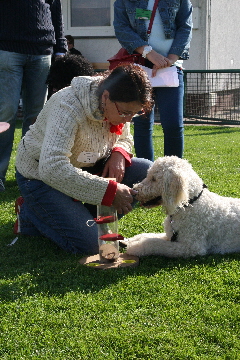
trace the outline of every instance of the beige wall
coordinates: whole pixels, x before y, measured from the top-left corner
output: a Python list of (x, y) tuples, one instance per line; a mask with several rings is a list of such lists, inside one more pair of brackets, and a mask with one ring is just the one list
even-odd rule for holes
[(94, 62), (107, 62), (107, 59), (112, 56), (120, 49), (120, 45), (117, 40), (116, 38), (93, 38), (95, 39), (89, 38), (90, 39), (84, 38), (80, 38), (82, 39), (75, 39), (75, 47), (81, 51), (82, 53), (89, 61)]
[(193, 35), (190, 52), (190, 60), (186, 64), (185, 68), (190, 70), (199, 69), (207, 69), (211, 70), (216, 69), (240, 69), (240, 63), (239, 51), (240, 45), (239, 27), (240, 19), (240, 4), (239, 0), (192, 0), (193, 7), (198, 9), (198, 29), (193, 29)]
[(209, 57), (209, 65), (210, 69), (240, 69), (240, 32), (239, 28), (240, 18), (240, 0), (211, 0), (211, 23), (209, 36), (211, 45)]
[(206, 8), (208, 0), (200, 1), (202, 0), (192, 0), (193, 10), (193, 30), (191, 43), (190, 50), (190, 59), (184, 62), (184, 68), (188, 70), (195, 70), (206, 69), (206, 50), (207, 46), (206, 41), (207, 26), (206, 21)]

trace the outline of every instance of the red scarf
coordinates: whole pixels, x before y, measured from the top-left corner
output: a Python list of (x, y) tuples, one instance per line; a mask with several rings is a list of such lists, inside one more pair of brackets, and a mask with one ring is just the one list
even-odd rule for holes
[(117, 135), (121, 135), (122, 133), (122, 129), (124, 126), (124, 125), (123, 123), (118, 124), (120, 125), (114, 125), (110, 123), (111, 127), (110, 125), (110, 132), (112, 133), (116, 133)]
[[(122, 128), (125, 126), (123, 125), (125, 124), (121, 123), (118, 125), (114, 125), (110, 123), (110, 132), (112, 133), (116, 133), (118, 135), (122, 135)], [(109, 119), (105, 118), (104, 121), (106, 121)]]

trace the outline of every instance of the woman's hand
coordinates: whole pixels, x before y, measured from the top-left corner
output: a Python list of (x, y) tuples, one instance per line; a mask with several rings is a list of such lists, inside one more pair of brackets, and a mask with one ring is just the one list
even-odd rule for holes
[[(149, 61), (153, 63), (153, 67), (152, 76), (154, 77), (156, 74), (157, 69), (163, 68), (171, 66), (170, 59), (167, 57), (165, 57), (154, 50), (151, 50), (146, 56), (146, 57)], [(141, 54), (143, 53), (145, 45), (140, 47), (136, 48), (135, 51)]]
[(154, 50), (153, 50), (149, 52), (146, 57), (150, 61), (154, 64), (154, 68), (156, 69), (165, 68), (171, 66), (170, 64), (170, 60), (162, 55), (158, 53)]
[[(179, 56), (174, 54), (168, 54), (168, 56), (166, 57), (160, 54), (154, 50), (151, 50), (146, 56), (146, 57), (149, 61), (153, 63), (152, 76), (152, 77), (156, 76), (157, 70), (160, 69), (172, 66), (179, 58)], [(141, 54), (143, 53), (145, 45), (140, 47), (136, 48), (135, 51)]]
[(125, 214), (129, 213), (132, 209), (131, 203), (133, 202), (133, 195), (137, 195), (137, 191), (132, 189), (127, 186), (123, 184), (119, 184), (118, 182), (117, 187), (117, 189), (114, 200), (112, 204), (116, 209), (119, 214)]
[(117, 151), (112, 153), (104, 168), (102, 175), (102, 177), (106, 177), (115, 178), (117, 182), (121, 183), (123, 179), (125, 172), (125, 159), (123, 155), (119, 152)]
[[(147, 55), (147, 59), (151, 61), (154, 65), (153, 64), (152, 75), (153, 77), (156, 76), (157, 70), (161, 68), (164, 68), (172, 66), (179, 58), (180, 57), (174, 54), (170, 54), (166, 57), (164, 57), (153, 50), (148, 54)], [(150, 60), (151, 54), (153, 52), (154, 52), (159, 56), (153, 56), (153, 60)], [(158, 58), (160, 59), (163, 58), (162, 61), (156, 61), (154, 60)], [(162, 67), (161, 65), (162, 63)]]

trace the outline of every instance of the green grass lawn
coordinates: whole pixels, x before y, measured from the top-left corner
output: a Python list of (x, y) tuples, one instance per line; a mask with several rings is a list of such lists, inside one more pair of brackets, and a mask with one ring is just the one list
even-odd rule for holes
[[(97, 270), (79, 264), (80, 257), (65, 253), (45, 238), (37, 237), (28, 237), (20, 236), (14, 246), (7, 246), (16, 236), (11, 232), (15, 220), (14, 202), (19, 195), (14, 175), (14, 161), (17, 144), (20, 138), (20, 123), (18, 123), (13, 154), (7, 177), (6, 192), (0, 194), (0, 240), (0, 359), (18, 360), (25, 359), (70, 360), (129, 360), (138, 359), (155, 360), (217, 359), (231, 360), (240, 359), (240, 316), (239, 264), (240, 254), (197, 257), (193, 259), (169, 259), (154, 256), (142, 258), (138, 267), (132, 268), (105, 270)], [(240, 127), (185, 126), (185, 156), (211, 190), (225, 196), (240, 197), (240, 144)], [(121, 234), (128, 237), (140, 232), (163, 231), (162, 224), (165, 215), (160, 208), (149, 210), (137, 208), (121, 220), (119, 224)], [(160, 125), (155, 125), (154, 140), (156, 157), (163, 155), (163, 135)]]

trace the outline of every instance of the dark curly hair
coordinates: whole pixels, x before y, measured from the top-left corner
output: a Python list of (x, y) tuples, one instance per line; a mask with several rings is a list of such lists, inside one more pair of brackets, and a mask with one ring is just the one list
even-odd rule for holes
[(98, 89), (98, 96), (100, 97), (105, 89), (109, 91), (109, 97), (110, 101), (115, 102), (129, 102), (136, 101), (141, 103), (144, 110), (146, 111), (150, 111), (153, 105), (152, 92), (152, 87), (146, 73), (140, 66), (133, 64), (122, 64), (118, 66), (111, 71), (112, 72), (108, 71), (103, 74), (103, 79), (100, 83)]
[(53, 62), (50, 68), (48, 76), (46, 82), (48, 86), (53, 88), (57, 90), (57, 91), (65, 87), (70, 85), (72, 79), (77, 76), (91, 76), (95, 73), (92, 65), (87, 59), (80, 55), (65, 54), (65, 56), (59, 57)]

